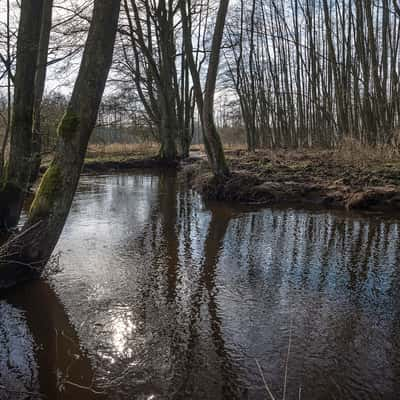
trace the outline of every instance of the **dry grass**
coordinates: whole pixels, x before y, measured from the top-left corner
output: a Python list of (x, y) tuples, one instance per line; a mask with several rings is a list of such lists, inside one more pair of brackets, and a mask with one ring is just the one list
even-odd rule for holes
[[(230, 153), (228, 152), (243, 151), (247, 151), (247, 145), (243, 144), (224, 144), (224, 148), (225, 152)], [(191, 151), (196, 152), (200, 152), (204, 153), (205, 151), (204, 145), (202, 144), (195, 144), (197, 145), (192, 145), (190, 148)]]
[(400, 147), (395, 144), (373, 146), (364, 144), (354, 139), (347, 138), (343, 140), (333, 152), (334, 157), (339, 161), (347, 162), (359, 167), (367, 167), (373, 164), (379, 164), (391, 162), (399, 162), (400, 158)]
[[(97, 159), (119, 157), (119, 158), (124, 157), (136, 158), (151, 157), (155, 156), (159, 150), (159, 144), (154, 142), (146, 142), (142, 143), (124, 144), (119, 143), (105, 144), (90, 144), (87, 151), (86, 158), (89, 159)], [(237, 152), (246, 151), (246, 145), (224, 145), (225, 152), (229, 155), (229, 154)], [(204, 145), (200, 144), (192, 145), (190, 149), (193, 152), (205, 153)]]
[[(298, 167), (302, 165), (328, 164), (337, 168), (355, 168), (363, 170), (368, 170), (390, 166), (400, 170), (400, 147), (393, 145), (370, 146), (362, 144), (356, 140), (344, 139), (334, 151), (321, 148), (301, 149), (261, 149), (253, 153), (248, 153), (245, 144), (224, 145), (225, 155), (234, 165), (239, 162), (242, 168), (248, 164), (261, 166), (266, 163), (275, 166), (285, 165)], [(120, 159), (131, 158), (142, 159), (155, 157), (159, 150), (159, 144), (151, 142), (132, 144), (124, 144), (116, 143), (104, 145), (94, 144), (89, 145), (86, 157), (89, 160)], [(191, 152), (205, 154), (204, 144), (191, 145)]]
[[(297, 163), (302, 161), (319, 160), (329, 160), (340, 165), (350, 165), (359, 168), (369, 168), (373, 165), (377, 166), (389, 163), (400, 164), (400, 145), (378, 145), (376, 146), (366, 145), (354, 139), (346, 138), (336, 148), (332, 150), (316, 147), (312, 148), (294, 149), (260, 149), (253, 153), (248, 153), (246, 144), (224, 145), (225, 152), (228, 159), (234, 159), (239, 157), (248, 158), (253, 161), (258, 158), (260, 160), (267, 159), (272, 163), (276, 163), (279, 165), (283, 163)], [(205, 153), (204, 145), (192, 145), (191, 151)]]
[(156, 143), (141, 143), (123, 144), (119, 143), (107, 144), (90, 144), (87, 151), (86, 158), (90, 159), (95, 158), (126, 157), (151, 157), (157, 154), (160, 146)]

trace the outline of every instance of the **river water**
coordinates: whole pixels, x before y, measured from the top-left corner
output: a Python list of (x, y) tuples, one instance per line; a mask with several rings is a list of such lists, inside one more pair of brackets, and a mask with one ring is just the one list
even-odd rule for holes
[(400, 218), (373, 215), (365, 216), (314, 210), (276, 209), (253, 209), (218, 203), (206, 204), (177, 179), (174, 172), (138, 171), (132, 174), (83, 177), (70, 215), (57, 249), (61, 271), (46, 282), (33, 282), (0, 296), (0, 399), (144, 399), (318, 399), (399, 399), (400, 389)]

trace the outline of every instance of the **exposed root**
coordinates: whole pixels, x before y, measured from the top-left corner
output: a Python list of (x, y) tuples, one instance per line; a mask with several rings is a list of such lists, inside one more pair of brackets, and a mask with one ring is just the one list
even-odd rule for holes
[(11, 237), (0, 247), (0, 289), (10, 288), (20, 282), (23, 282), (40, 276), (46, 264), (44, 260), (30, 261), (32, 260), (27, 253), (29, 249), (34, 249), (40, 244), (41, 230), (45, 228), (43, 223), (41, 221), (25, 229)]

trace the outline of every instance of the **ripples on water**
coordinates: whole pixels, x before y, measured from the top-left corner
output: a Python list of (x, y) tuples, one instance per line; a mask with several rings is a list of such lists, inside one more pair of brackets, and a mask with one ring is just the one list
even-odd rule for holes
[(297, 210), (244, 210), (220, 204), (203, 204), (197, 195), (184, 189), (172, 172), (156, 174), (140, 172), (135, 174), (83, 178), (59, 246), (63, 271), (48, 284), (40, 282), (30, 284), (0, 299), (0, 399), (18, 399), (1, 389), (37, 392), (38, 388), (51, 399), (247, 399), (266, 399), (267, 393), (257, 363), (276, 398), (281, 400), (289, 339), (291, 335), (286, 399), (311, 399), (397, 399), (400, 391), (400, 278), (399, 220), (376, 216), (362, 217), (338, 213)]

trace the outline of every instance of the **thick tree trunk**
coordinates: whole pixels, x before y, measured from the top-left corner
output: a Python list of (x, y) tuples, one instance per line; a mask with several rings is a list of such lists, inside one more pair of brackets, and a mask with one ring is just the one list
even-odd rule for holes
[(159, 0), (156, 14), (159, 26), (159, 36), (158, 44), (160, 55), (160, 62), (159, 71), (160, 80), (159, 84), (160, 92), (159, 97), (161, 113), (161, 128), (160, 135), (161, 143), (160, 158), (167, 160), (175, 160), (177, 156), (178, 124), (176, 111), (176, 104), (177, 100), (174, 88), (175, 60), (175, 55), (176, 51), (174, 43), (174, 36), (173, 13), (170, 9), (171, 1)]
[(177, 128), (174, 116), (171, 109), (166, 100), (161, 99), (161, 115), (160, 138), (161, 145), (160, 149), (159, 156), (162, 160), (170, 161), (175, 160), (177, 156), (176, 137)]
[[(35, 232), (35, 242), (22, 240), (12, 246), (13, 249), (18, 248), (17, 254), (9, 254), (0, 261), (0, 265), (4, 265), (8, 261), (19, 270), (25, 266), (26, 274), (30, 275), (32, 270), (40, 272), (47, 262), (60, 236), (70, 209), (79, 179), (89, 139), (95, 125), (98, 111), (111, 63), (118, 20), (120, 0), (95, 0), (92, 22), (89, 31), (78, 77), (68, 107), (59, 127), (58, 140), (54, 157), (46, 173), (43, 177), (31, 207), (27, 222), (23, 229)], [(9, 277), (8, 285), (16, 284)], [(7, 282), (3, 281), (1, 285), (6, 286)], [(0, 267), (0, 278), (2, 271), (4, 267)], [(15, 279), (20, 279), (21, 273)]]
[(39, 47), (41, 19), (43, 6), (43, 0), (22, 0), (21, 5), (21, 12), (19, 26), (17, 46), (17, 58), (15, 78), (14, 99), (11, 127), (10, 153), (0, 194), (0, 229), (6, 229), (14, 226), (18, 223), (30, 176), (30, 168), (32, 149), (32, 130), (35, 76), (37, 67), (36, 63)]

